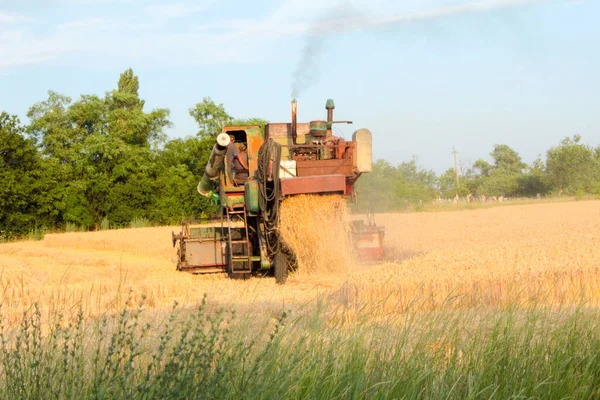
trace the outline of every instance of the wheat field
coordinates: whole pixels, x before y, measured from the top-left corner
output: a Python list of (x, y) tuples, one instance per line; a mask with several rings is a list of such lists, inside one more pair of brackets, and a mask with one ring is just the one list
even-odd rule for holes
[(600, 301), (600, 201), (588, 201), (506, 207), (470, 211), (376, 215), (377, 222), (387, 229), (385, 240), (388, 262), (376, 265), (359, 265), (333, 273), (292, 276), (284, 287), (277, 285), (272, 278), (253, 278), (246, 281), (230, 280), (224, 275), (196, 276), (175, 271), (176, 252), (171, 243), (171, 230), (178, 231), (179, 227), (142, 228), (79, 233), (47, 234), (43, 240), (0, 244), (1, 294), (2, 313), (5, 317), (16, 319), (35, 302), (39, 303), (45, 315), (81, 305), (89, 317), (121, 307), (125, 297), (146, 298), (147, 307), (159, 310), (168, 309), (175, 301), (187, 305), (197, 304), (205, 293), (213, 302), (232, 308), (257, 307), (275, 316), (284, 307), (300, 307), (320, 296), (330, 303), (339, 304), (350, 310), (376, 304), (372, 318), (389, 316), (408, 306), (431, 309), (441, 306), (448, 307), (447, 298), (455, 298), (451, 307), (495, 307), (517, 298), (525, 301), (533, 296), (549, 305), (562, 305), (581, 301), (583, 295), (590, 304)]
[(146, 228), (46, 235), (44, 240), (0, 244), (0, 399), (17, 398), (312, 398), (500, 398), (600, 398), (600, 201), (579, 202), (512, 206), (468, 211), (377, 215), (377, 223), (386, 226), (387, 262), (375, 265), (350, 263), (344, 267), (291, 275), (286, 285), (277, 285), (273, 277), (231, 280), (222, 275), (198, 276), (177, 272), (170, 227)]

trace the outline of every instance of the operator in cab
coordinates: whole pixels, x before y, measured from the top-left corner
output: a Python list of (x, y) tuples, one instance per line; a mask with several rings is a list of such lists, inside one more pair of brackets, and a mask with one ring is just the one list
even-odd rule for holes
[(246, 147), (244, 144), (236, 145), (234, 135), (230, 135), (231, 140), (227, 150), (227, 162), (232, 174), (233, 180), (236, 185), (243, 185), (247, 180), (249, 175), (248, 164), (248, 157), (246, 151)]

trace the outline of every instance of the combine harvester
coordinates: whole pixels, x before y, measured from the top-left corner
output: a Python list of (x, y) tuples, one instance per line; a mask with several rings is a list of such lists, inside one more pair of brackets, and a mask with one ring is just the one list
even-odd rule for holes
[[(184, 221), (181, 233), (172, 235), (173, 246), (178, 246), (178, 270), (201, 274), (208, 273), (227, 272), (230, 277), (246, 277), (256, 273), (273, 272), (278, 283), (284, 283), (295, 256), (282, 245), (278, 234), (279, 210), (283, 197), (305, 194), (337, 194), (354, 197), (354, 184), (361, 174), (372, 171), (372, 135), (368, 129), (354, 131), (351, 142), (331, 135), (333, 123), (351, 123), (351, 121), (333, 121), (334, 102), (330, 99), (326, 102), (327, 120), (316, 120), (309, 123), (297, 123), (297, 101), (292, 102), (292, 123), (268, 123), (263, 132), (259, 126), (226, 126), (218, 135), (203, 176), (198, 186), (199, 193), (217, 202), (221, 208), (221, 218)], [(351, 223), (350, 231), (359, 259), (366, 261), (378, 261), (383, 259), (383, 230), (371, 220), (366, 224), (361, 221)], [(236, 152), (247, 148), (248, 176), (235, 176), (227, 156), (227, 152)]]

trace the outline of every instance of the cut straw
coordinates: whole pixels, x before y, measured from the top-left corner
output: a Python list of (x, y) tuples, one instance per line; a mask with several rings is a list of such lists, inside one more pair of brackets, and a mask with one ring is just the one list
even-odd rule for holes
[(339, 195), (300, 195), (284, 199), (281, 209), (279, 232), (285, 245), (296, 254), (297, 264), (297, 272), (301, 274), (327, 274), (345, 272), (352, 263), (353, 257), (348, 232), (345, 200)]

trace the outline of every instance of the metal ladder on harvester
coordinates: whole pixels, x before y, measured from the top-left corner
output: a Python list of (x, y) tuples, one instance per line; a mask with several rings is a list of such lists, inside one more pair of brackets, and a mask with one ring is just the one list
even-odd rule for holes
[[(245, 206), (232, 209), (226, 207), (228, 234), (229, 264), (229, 272), (232, 274), (247, 274), (251, 273), (252, 269), (251, 270), (253, 258), (251, 254), (251, 247), (249, 239), (247, 215)], [(241, 237), (233, 239), (232, 230), (232, 225), (236, 222), (243, 222), (243, 229), (238, 230), (234, 227), (235, 230), (241, 234)]]

